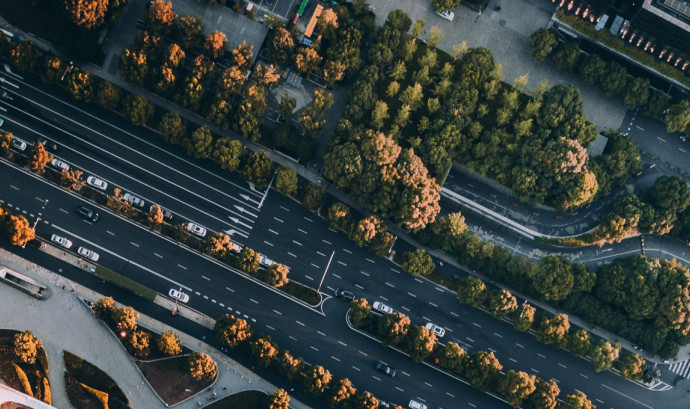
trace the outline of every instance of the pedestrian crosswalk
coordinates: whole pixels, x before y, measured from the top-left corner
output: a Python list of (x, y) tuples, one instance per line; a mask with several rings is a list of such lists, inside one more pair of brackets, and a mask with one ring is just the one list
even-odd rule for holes
[(669, 368), (670, 371), (679, 375), (685, 378), (686, 378), (690, 379), (690, 360), (686, 360), (686, 361), (675, 363), (670, 365)]

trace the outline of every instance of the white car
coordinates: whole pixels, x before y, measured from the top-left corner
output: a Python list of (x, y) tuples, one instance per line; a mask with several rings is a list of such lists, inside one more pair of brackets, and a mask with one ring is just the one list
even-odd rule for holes
[(447, 10), (443, 12), (436, 12), (437, 15), (449, 21), (453, 21), (455, 16), (453, 12), (449, 10)]
[(263, 255), (260, 255), (260, 264), (266, 267), (270, 267), (275, 264), (276, 264), (276, 262), (269, 258)]
[(173, 289), (172, 288), (169, 292), (169, 296), (172, 298), (179, 300), (180, 302), (187, 303), (189, 299), (189, 295), (186, 294), (180, 291)]
[(430, 322), (426, 324), (425, 328), (433, 331), (434, 334), (439, 338), (443, 337), (445, 334), (445, 329), (434, 324)]
[(86, 180), (86, 183), (91, 186), (98, 189), (102, 190), (106, 190), (108, 185), (107, 182), (93, 176), (89, 176)]
[(172, 220), (173, 216), (172, 212), (169, 210), (159, 205), (156, 205), (154, 204), (150, 206), (150, 212), (153, 211), (154, 206), (158, 206), (162, 213), (164, 217), (164, 219), (171, 220)]
[(143, 200), (136, 196), (130, 193), (125, 193), (123, 197), (124, 200), (128, 202), (132, 203), (132, 205), (142, 208), (143, 208), (145, 203)]
[(18, 150), (20, 151), (24, 151), (26, 149), (27, 145), (28, 144), (24, 141), (16, 137), (14, 137), (13, 140), (13, 147)]
[(389, 314), (393, 312), (392, 308), (380, 302), (377, 301), (373, 303), (373, 309), (385, 314)]
[(196, 235), (204, 238), (207, 232), (207, 229), (195, 223), (192, 222), (188, 223), (187, 228), (190, 232)]
[(72, 247), (73, 243), (68, 239), (64, 237), (54, 234), (51, 237), (51, 241), (63, 247), (68, 249)]
[(87, 249), (83, 247), (79, 247), (77, 251), (77, 253), (84, 257), (85, 258), (95, 262), (97, 262), (99, 258), (99, 254), (91, 250)]
[(70, 167), (68, 164), (61, 160), (55, 157), (54, 157), (52, 161), (51, 162), (52, 165), (61, 170), (69, 171)]
[(411, 400), (408, 405), (409, 408), (412, 409), (427, 409), (427, 407), (426, 405), (415, 400)]

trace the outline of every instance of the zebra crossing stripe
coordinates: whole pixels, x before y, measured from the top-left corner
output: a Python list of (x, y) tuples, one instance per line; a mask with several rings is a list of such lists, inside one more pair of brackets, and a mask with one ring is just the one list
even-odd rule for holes
[(689, 378), (690, 372), (690, 361), (688, 360), (678, 363), (672, 364), (669, 368), (670, 371), (679, 375), (685, 378)]

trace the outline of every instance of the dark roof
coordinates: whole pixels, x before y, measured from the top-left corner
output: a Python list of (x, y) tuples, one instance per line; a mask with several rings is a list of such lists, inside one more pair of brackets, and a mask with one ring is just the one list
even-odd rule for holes
[(676, 55), (683, 54), (686, 60), (690, 60), (690, 33), (661, 17), (642, 8), (632, 20), (629, 27), (633, 30), (637, 31), (644, 35), (645, 37), (661, 46), (672, 49)]

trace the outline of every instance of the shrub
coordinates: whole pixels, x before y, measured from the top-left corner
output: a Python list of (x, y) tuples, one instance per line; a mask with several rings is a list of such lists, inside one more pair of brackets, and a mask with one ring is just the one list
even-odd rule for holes
[(307, 208), (314, 211), (323, 205), (323, 199), (325, 192), (324, 188), (313, 183), (309, 183), (304, 189), (301, 202)]
[(31, 386), (27, 377), (25, 373), (16, 363), (11, 363), (14, 368), (18, 379), (23, 389), (24, 393), (34, 398), (34, 395)]
[(92, 388), (87, 385), (83, 383), (79, 383), (79, 385), (92, 395), (101, 402), (102, 408), (104, 409), (108, 409), (108, 403), (109, 397), (108, 393)]
[(42, 401), (50, 405), (52, 401), (52, 397), (51, 392), (50, 385), (47, 377), (42, 377), (43, 392), (43, 396)]

